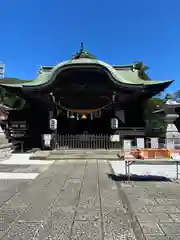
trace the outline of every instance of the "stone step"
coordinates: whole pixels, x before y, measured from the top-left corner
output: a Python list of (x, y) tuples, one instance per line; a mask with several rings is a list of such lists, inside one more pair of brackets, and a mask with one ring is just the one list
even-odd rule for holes
[(53, 155), (65, 154), (69, 155), (74, 154), (98, 154), (96, 155), (101, 154), (99, 155), (104, 154), (112, 154), (117, 153), (121, 150), (120, 149), (112, 150), (95, 150), (97, 149), (93, 150), (78, 149), (76, 150), (52, 150), (51, 153)]
[(75, 160), (75, 159), (79, 160), (83, 160), (87, 159), (88, 160), (92, 159), (92, 160), (96, 159), (101, 160), (106, 160), (117, 161), (120, 159), (116, 156), (118, 155), (110, 156), (105, 156), (107, 155), (99, 156), (96, 155), (92, 156), (85, 155), (81, 156), (75, 156), (71, 155), (73, 156), (53, 155), (49, 155), (47, 158), (47, 160)]
[(31, 155), (29, 159), (32, 160), (46, 160), (47, 158), (51, 153), (51, 151), (37, 151)]
[(96, 151), (86, 152), (83, 153), (82, 151), (70, 152), (56, 151), (38, 151), (36, 152), (30, 156), (30, 159), (35, 160), (66, 160), (75, 159), (79, 160), (90, 159), (95, 159), (102, 160), (106, 159), (111, 160), (119, 160), (118, 156), (117, 155), (118, 151), (114, 152), (107, 152), (109, 151), (99, 152), (97, 153)]

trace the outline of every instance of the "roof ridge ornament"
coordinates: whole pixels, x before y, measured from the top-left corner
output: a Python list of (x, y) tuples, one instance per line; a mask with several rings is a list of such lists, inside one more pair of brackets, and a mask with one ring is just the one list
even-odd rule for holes
[(96, 57), (90, 53), (86, 51), (85, 51), (84, 47), (84, 43), (82, 41), (81, 44), (79, 52), (77, 52), (73, 57), (72, 55), (72, 60), (83, 58), (94, 59), (96, 59)]
[(84, 44), (85, 43), (81, 42), (80, 53), (84, 51)]

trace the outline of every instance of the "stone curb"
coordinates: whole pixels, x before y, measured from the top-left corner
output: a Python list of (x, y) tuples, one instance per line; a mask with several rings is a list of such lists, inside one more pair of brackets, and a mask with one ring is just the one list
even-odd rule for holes
[(36, 152), (32, 154), (29, 158), (31, 160), (58, 160), (56, 161), (65, 160), (95, 160), (93, 159), (100, 160), (117, 161), (119, 161), (117, 154), (112, 155), (114, 156), (109, 156), (109, 154), (106, 155), (104, 152), (104, 156), (102, 156), (103, 154), (100, 156), (98, 154), (94, 153), (90, 154), (90, 156), (87, 156), (89, 155), (79, 153), (79, 154), (76, 153), (74, 154), (70, 152), (67, 153), (55, 154), (50, 151), (45, 152), (41, 151), (43, 152)]
[(47, 159), (50, 154), (51, 154), (50, 151), (43, 151), (45, 152), (41, 151), (43, 152), (38, 151), (34, 153), (29, 157), (29, 160), (49, 160)]
[[(120, 182), (116, 181), (115, 182), (117, 186), (118, 193), (122, 202), (122, 203), (128, 214), (130, 218), (131, 222), (131, 226), (134, 232), (135, 236), (137, 240), (146, 240), (146, 238), (140, 225), (138, 220), (133, 211), (130, 203), (124, 191), (122, 190)], [(109, 163), (109, 167), (111, 171), (111, 174), (116, 175), (110, 163), (108, 162)]]
[(53, 157), (44, 156), (40, 156), (36, 155), (38, 156), (31, 156), (30, 155), (29, 160), (45, 160), (49, 161), (54, 160), (58, 161), (67, 160), (80, 160), (78, 161), (84, 160), (82, 161), (87, 160), (96, 160), (94, 159), (101, 161), (99, 160), (104, 160), (102, 161), (106, 160), (111, 162), (112, 161), (119, 161), (119, 159), (108, 159), (104, 157), (105, 158), (91, 157), (93, 158), (87, 157), (82, 158), (76, 157), (61, 157), (57, 158), (52, 156)]

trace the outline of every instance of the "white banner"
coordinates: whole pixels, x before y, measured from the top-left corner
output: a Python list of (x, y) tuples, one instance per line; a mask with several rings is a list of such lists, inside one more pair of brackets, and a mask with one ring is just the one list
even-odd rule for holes
[(113, 142), (120, 142), (120, 135), (116, 135), (118, 134), (115, 135), (111, 135), (110, 137), (110, 141)]
[(123, 140), (123, 148), (128, 150), (131, 149), (132, 149), (132, 147), (131, 140)]
[(159, 148), (159, 139), (157, 138), (151, 138), (151, 148)]
[(145, 148), (145, 143), (144, 138), (137, 138), (137, 148)]

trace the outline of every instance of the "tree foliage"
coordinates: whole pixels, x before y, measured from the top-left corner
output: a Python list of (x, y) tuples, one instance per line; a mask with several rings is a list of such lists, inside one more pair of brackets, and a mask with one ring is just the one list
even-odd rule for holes
[(153, 132), (156, 131), (155, 134), (155, 135), (163, 133), (165, 129), (165, 124), (166, 124), (163, 117), (164, 113), (163, 111), (164, 107), (164, 99), (163, 99), (156, 97), (148, 100), (146, 104), (144, 113), (144, 117), (146, 124), (146, 133), (149, 135), (153, 135)]
[(177, 90), (177, 91), (173, 93), (173, 98), (176, 100), (180, 99), (180, 90)]
[(134, 64), (134, 68), (138, 70), (138, 74), (141, 79), (146, 80), (151, 80), (146, 72), (149, 68), (149, 67), (144, 65), (143, 62), (139, 61), (140, 62), (135, 62)]
[(149, 119), (147, 120), (154, 118), (155, 114), (153, 113), (156, 111), (164, 108), (164, 99), (163, 99), (156, 97), (157, 98), (152, 98), (148, 100), (145, 106), (145, 110), (144, 115), (145, 115), (145, 119)]
[(147, 132), (152, 133), (153, 131), (153, 129), (158, 129), (158, 127), (161, 131), (161, 132), (165, 130), (166, 126), (166, 123), (164, 119), (165, 115), (164, 110), (163, 112), (165, 102), (169, 99), (178, 100), (176, 101), (180, 100), (180, 90), (175, 91), (177, 92), (171, 93), (167, 93), (164, 98), (156, 97), (149, 99), (146, 103), (145, 107), (144, 116), (146, 123), (146, 128)]
[(171, 93), (167, 93), (165, 97), (165, 100), (171, 99), (176, 100), (180, 100), (180, 90), (177, 90), (176, 92), (169, 94)]

